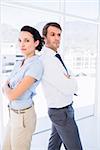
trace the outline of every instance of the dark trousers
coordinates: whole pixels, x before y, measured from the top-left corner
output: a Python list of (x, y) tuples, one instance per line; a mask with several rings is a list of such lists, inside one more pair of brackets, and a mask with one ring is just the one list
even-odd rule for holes
[(74, 119), (74, 111), (72, 105), (69, 105), (69, 106), (62, 108), (49, 108), (48, 113), (50, 118), (52, 122), (52, 131), (51, 136), (49, 140), (48, 150), (60, 150), (62, 142), (66, 150), (83, 150), (82, 147), (79, 135), (78, 128)]

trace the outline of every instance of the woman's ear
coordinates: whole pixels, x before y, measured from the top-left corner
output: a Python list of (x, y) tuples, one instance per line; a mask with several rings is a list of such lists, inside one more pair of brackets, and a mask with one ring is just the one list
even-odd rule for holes
[(36, 48), (39, 44), (39, 40), (35, 41), (35, 46)]

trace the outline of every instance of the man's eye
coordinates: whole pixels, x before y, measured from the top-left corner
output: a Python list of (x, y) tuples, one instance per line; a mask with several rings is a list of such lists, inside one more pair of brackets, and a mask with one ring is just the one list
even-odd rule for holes
[(52, 32), (51, 36), (55, 36), (54, 32), (53, 34)]

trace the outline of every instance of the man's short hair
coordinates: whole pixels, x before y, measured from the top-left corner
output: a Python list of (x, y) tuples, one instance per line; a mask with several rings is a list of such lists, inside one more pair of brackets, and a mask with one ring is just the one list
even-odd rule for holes
[(48, 23), (43, 27), (42, 34), (43, 36), (47, 36), (47, 31), (50, 26), (51, 26), (55, 27), (61, 30), (62, 32), (62, 29), (60, 25), (58, 23), (54, 22), (50, 22)]

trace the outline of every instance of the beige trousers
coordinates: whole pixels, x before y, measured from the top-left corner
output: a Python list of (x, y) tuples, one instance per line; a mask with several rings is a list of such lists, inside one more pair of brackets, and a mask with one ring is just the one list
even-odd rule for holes
[(10, 111), (10, 116), (6, 131), (3, 142), (2, 150), (30, 150), (31, 142), (32, 138), (32, 134), (35, 130), (36, 124), (36, 114), (34, 108), (34, 107), (33, 105), (30, 109), (26, 110), (25, 109), (25, 113), (19, 114), (17, 114), (11, 110)]

